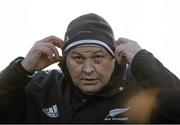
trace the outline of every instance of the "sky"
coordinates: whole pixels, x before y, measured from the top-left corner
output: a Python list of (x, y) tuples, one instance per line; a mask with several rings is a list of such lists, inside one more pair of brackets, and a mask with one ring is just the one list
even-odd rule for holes
[[(67, 27), (70, 21), (79, 16), (84, 14), (91, 13), (95, 13), (101, 16), (108, 21), (112, 28), (114, 32), (115, 38), (123, 37), (137, 41), (142, 48), (147, 50), (151, 52), (163, 65), (180, 78), (180, 17), (180, 0), (0, 0), (0, 56), (1, 60), (0, 71), (4, 69), (11, 61), (17, 57), (21, 56), (25, 57), (27, 53), (36, 41), (40, 40), (47, 36), (54, 35), (63, 39)], [(45, 69), (51, 69), (60, 68), (55, 64)]]

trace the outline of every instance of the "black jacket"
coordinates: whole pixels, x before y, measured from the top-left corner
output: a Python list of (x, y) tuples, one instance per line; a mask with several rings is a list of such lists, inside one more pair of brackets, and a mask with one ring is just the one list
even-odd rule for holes
[(18, 58), (11, 62), (11, 63), (6, 69), (1, 72), (0, 77), (0, 122), (3, 123), (124, 123), (128, 122), (128, 116), (122, 114), (128, 110), (131, 110), (131, 107), (125, 106), (123, 104), (130, 96), (139, 91), (143, 89), (150, 88), (162, 89), (163, 88), (170, 89), (179, 88), (180, 84), (179, 79), (163, 66), (152, 54), (145, 50), (142, 50), (136, 54), (131, 65), (129, 68), (125, 65), (116, 65), (110, 81), (106, 87), (102, 90), (96, 94), (92, 96), (87, 96), (80, 92), (77, 88), (73, 86), (71, 79), (68, 73), (64, 62), (60, 65), (62, 70), (42, 71), (38, 72), (31, 76), (23, 69), (18, 60), (22, 58)]

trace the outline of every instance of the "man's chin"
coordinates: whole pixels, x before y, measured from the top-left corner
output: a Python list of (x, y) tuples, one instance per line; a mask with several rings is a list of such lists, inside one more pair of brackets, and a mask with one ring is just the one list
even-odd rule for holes
[(96, 89), (90, 88), (92, 89), (88, 88), (89, 89), (85, 88), (82, 90), (84, 94), (89, 95), (93, 95), (97, 93), (99, 91)]
[(89, 92), (86, 91), (82, 93), (86, 94), (84, 95), (93, 95), (97, 93), (98, 92), (91, 92), (87, 91)]

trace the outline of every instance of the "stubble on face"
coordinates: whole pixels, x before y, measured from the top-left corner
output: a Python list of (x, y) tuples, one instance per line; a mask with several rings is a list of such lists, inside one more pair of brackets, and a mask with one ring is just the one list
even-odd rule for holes
[(74, 85), (80, 89), (84, 94), (91, 95), (96, 93), (106, 86), (108, 83), (114, 69), (114, 64), (115, 60), (114, 59), (103, 47), (97, 46), (81, 46), (71, 50), (66, 59), (66, 61), (67, 67), (72, 79)]

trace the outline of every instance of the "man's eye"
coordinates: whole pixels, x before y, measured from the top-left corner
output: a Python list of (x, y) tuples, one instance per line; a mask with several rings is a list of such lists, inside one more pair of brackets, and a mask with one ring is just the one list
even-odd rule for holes
[(82, 61), (84, 59), (82, 57), (78, 56), (77, 56), (73, 58), (75, 61)]
[(98, 55), (93, 58), (97, 61), (101, 61), (103, 58), (103, 56), (102, 55)]
[(83, 58), (79, 56), (75, 56), (77, 57), (74, 57), (74, 59), (78, 60)]
[(98, 55), (94, 57), (97, 59), (103, 58), (101, 57), (103, 56)]

